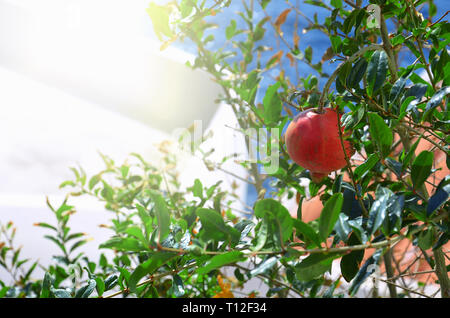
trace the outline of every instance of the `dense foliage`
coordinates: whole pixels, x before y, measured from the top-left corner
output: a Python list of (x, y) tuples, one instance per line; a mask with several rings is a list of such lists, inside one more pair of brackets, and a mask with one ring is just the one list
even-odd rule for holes
[[(442, 296), (450, 297), (450, 286), (443, 247), (450, 238), (448, 213), (450, 186), (450, 176), (436, 180), (436, 156), (443, 153), (449, 168), (449, 116), (446, 101), (450, 88), (450, 73), (448, 61), (449, 26), (445, 16), (435, 17), (436, 8), (432, 0), (374, 0), (364, 4), (360, 0), (302, 1), (285, 1), (279, 16), (270, 16), (266, 10), (275, 0), (242, 1), (244, 11), (231, 14), (227, 10), (232, 1), (177, 0), (164, 5), (151, 3), (148, 10), (155, 31), (162, 43), (162, 49), (175, 42), (192, 44), (197, 50), (195, 62), (190, 67), (206, 70), (224, 91), (218, 100), (231, 107), (244, 134), (250, 129), (270, 131), (256, 146), (265, 158), (240, 162), (248, 171), (247, 183), (256, 190), (251, 218), (243, 217), (230, 206), (237, 199), (233, 194), (222, 189), (220, 182), (208, 188), (197, 178), (188, 189), (181, 188), (177, 175), (177, 159), (171, 151), (162, 149), (165, 164), (158, 168), (135, 153), (124, 164), (116, 164), (113, 159), (103, 156), (106, 169), (88, 177), (81, 168), (74, 169), (75, 179), (63, 183), (62, 187), (71, 191), (59, 208), (48, 204), (56, 219), (55, 224), (38, 224), (48, 229), (48, 237), (62, 250), (41, 280), (31, 280), (36, 263), (24, 270), (27, 260), (20, 260), (20, 251), (13, 246), (11, 225), (2, 225), (0, 265), (13, 274), (13, 283), (0, 282), (0, 297), (110, 297), (118, 295), (136, 297), (230, 297), (250, 279), (257, 277), (268, 286), (267, 294), (250, 293), (248, 297), (353, 297), (365, 281), (383, 263), (389, 279), (394, 276), (391, 248), (403, 238), (410, 239), (421, 251), (438, 278)], [(309, 172), (293, 162), (286, 153), (282, 132), (298, 111), (317, 108), (330, 107), (342, 112), (341, 126), (346, 128), (340, 138), (351, 140), (360, 159), (347, 158), (347, 167), (318, 183), (301, 184), (300, 178), (310, 178)], [(101, 253), (98, 260), (92, 260), (76, 250), (87, 241), (82, 233), (72, 233), (68, 225), (75, 207), (70, 205), (70, 196), (95, 196), (115, 216), (107, 226), (112, 232), (111, 239), (101, 244), (100, 249), (113, 249), (115, 258), (109, 259)], [(299, 43), (302, 33), (321, 32), (329, 38), (329, 48), (319, 53), (310, 46), (301, 51)], [(302, 201), (317, 196), (324, 205), (319, 219), (309, 222), (302, 222)], [(200, 144), (194, 150), (214, 173), (221, 163), (209, 162), (210, 149), (202, 149)], [(302, 5), (315, 6), (329, 15), (323, 20), (302, 13)], [(297, 197), (300, 204), (295, 218), (283, 204), (284, 200)], [(342, 275), (339, 279), (331, 279), (327, 273), (338, 258)], [(407, 289), (400, 291), (390, 287), (390, 297), (418, 296)], [(277, 155), (278, 167), (270, 169), (269, 153)], [(272, 44), (264, 40), (270, 31), (278, 37)], [(413, 56), (414, 62), (402, 65), (401, 56)], [(288, 35), (284, 30), (286, 21), (295, 21)], [(339, 288), (341, 279), (350, 282), (349, 289)], [(426, 142), (429, 147), (417, 153), (419, 142)], [(376, 249), (364, 262), (364, 250)], [(300, 64), (309, 67), (309, 73), (299, 72)], [(217, 32), (224, 34), (223, 43), (217, 40)], [(299, 28), (298, 20), (306, 21), (307, 27)], [(254, 142), (246, 138), (247, 148), (254, 147)], [(332, 65), (332, 74), (323, 70)], [(214, 21), (221, 18), (218, 30)]]

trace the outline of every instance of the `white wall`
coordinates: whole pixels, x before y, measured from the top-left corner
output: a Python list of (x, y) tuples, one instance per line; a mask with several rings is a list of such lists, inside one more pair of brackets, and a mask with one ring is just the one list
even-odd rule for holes
[[(18, 246), (23, 245), (21, 256), (40, 260), (41, 265), (48, 265), (57, 250), (53, 243), (43, 238), (49, 231), (32, 225), (37, 222), (55, 222), (45, 202), (46, 195), (54, 205), (60, 204), (66, 191), (57, 189), (60, 183), (74, 176), (68, 167), (80, 164), (90, 176), (104, 167), (98, 150), (120, 163), (132, 152), (140, 153), (149, 161), (157, 163), (160, 157), (155, 144), (170, 138), (174, 129), (188, 126), (195, 120), (202, 120), (203, 132), (213, 128), (218, 130), (208, 143), (216, 148), (216, 154), (225, 154), (243, 151), (243, 139), (227, 126), (236, 126), (230, 107), (214, 104), (220, 89), (205, 73), (187, 68), (183, 63), (193, 57), (172, 47), (162, 53), (151, 35), (151, 23), (145, 11), (148, 1), (106, 1), (0, 0), (0, 117), (0, 222), (4, 224), (12, 220), (17, 228), (16, 240)], [(68, 201), (78, 209), (69, 224), (74, 231), (86, 232), (92, 240), (80, 249), (96, 260), (99, 254), (98, 245), (110, 237), (111, 232), (97, 225), (107, 222), (111, 216), (100, 203), (82, 196)], [(211, 185), (220, 180), (224, 180), (224, 187), (229, 190), (234, 179), (223, 173), (209, 173), (201, 161), (184, 154), (179, 161), (183, 186), (192, 186), (194, 178), (200, 178), (205, 185)], [(245, 170), (230, 162), (225, 167), (245, 178)], [(245, 199), (246, 185), (237, 180), (239, 197)], [(9, 275), (0, 269), (0, 279), (9, 279)], [(42, 270), (36, 270), (36, 278), (40, 277)]]

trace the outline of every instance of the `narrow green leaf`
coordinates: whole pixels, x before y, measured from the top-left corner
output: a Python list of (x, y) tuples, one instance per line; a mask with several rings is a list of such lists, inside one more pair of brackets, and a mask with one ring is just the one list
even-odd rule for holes
[(169, 19), (169, 10), (167, 7), (158, 5), (153, 2), (152, 1), (147, 9), (147, 12), (151, 19), (155, 33), (160, 41), (164, 40), (163, 35), (169, 38), (173, 38), (173, 33), (170, 28)]
[(293, 219), (293, 224), (296, 229), (298, 236), (298, 234), (302, 234), (305, 238), (309, 240), (313, 243), (318, 247), (321, 247), (321, 241), (318, 235), (314, 229), (308, 224), (298, 219)]
[(360, 58), (354, 65), (351, 70), (349, 75), (347, 78), (347, 86), (351, 88), (359, 88), (359, 84), (360, 82), (363, 78), (366, 72), (368, 65), (368, 63), (365, 58)]
[(71, 298), (71, 296), (69, 292), (67, 290), (63, 289), (56, 289), (52, 286), (50, 289), (51, 293), (56, 297), (54, 298)]
[(401, 216), (405, 203), (405, 199), (404, 195), (394, 195), (388, 199), (387, 206), (387, 216), (384, 221), (382, 230), (385, 236), (389, 236), (400, 231), (402, 221)]
[[(408, 152), (405, 152), (406, 149), (403, 149), (402, 153), (400, 157), (402, 163), (403, 169), (407, 169), (406, 168), (409, 164), (412, 158), (415, 153), (415, 151), (422, 137), (422, 135), (421, 135), (410, 148)], [(402, 171), (405, 172), (405, 170)]]
[(284, 243), (292, 237), (293, 220), (288, 210), (279, 202), (273, 199), (265, 199), (258, 201), (255, 205), (254, 212), (256, 216), (260, 218), (266, 215), (270, 216), (270, 221), (275, 223), (278, 230), (278, 234)]
[(429, 120), (429, 118), (434, 109), (441, 104), (443, 99), (449, 94), (450, 94), (450, 86), (447, 86), (442, 88), (437, 92), (433, 95), (433, 96), (428, 102), (425, 109), (424, 114), (422, 118), (422, 121)]
[(99, 174), (97, 174), (92, 177), (91, 178), (89, 181), (89, 190), (92, 190), (95, 186), (97, 184), (101, 181), (101, 173)]
[(432, 231), (428, 229), (421, 232), (418, 237), (418, 245), (421, 249), (425, 251), (431, 248), (433, 244), (433, 233)]
[(368, 65), (366, 78), (367, 82), (367, 92), (369, 96), (374, 96), (373, 94), (377, 92), (383, 85), (385, 81), (388, 68), (388, 59), (387, 54), (383, 51), (379, 50), (374, 52)]
[(121, 237), (114, 237), (112, 238), (106, 242), (100, 245), (99, 248), (107, 248), (122, 251), (129, 251), (138, 252), (147, 250), (149, 249), (138, 240), (134, 238), (129, 237), (125, 238)]
[(137, 226), (129, 226), (125, 231), (125, 233), (134, 237), (141, 241), (143, 244), (147, 244), (148, 243), (143, 233), (141, 228)]
[(370, 134), (380, 152), (382, 159), (389, 155), (390, 151), (393, 141), (393, 136), (392, 132), (388, 126), (380, 116), (377, 113), (371, 112), (368, 114), (369, 122), (369, 128)]
[(105, 291), (109, 290), (115, 287), (118, 282), (118, 275), (114, 274), (106, 278), (104, 283), (105, 287)]
[(173, 278), (172, 285), (172, 289), (176, 297), (180, 297), (184, 296), (185, 292), (183, 281), (179, 275), (174, 275)]
[(140, 264), (133, 272), (130, 276), (128, 280), (128, 286), (132, 292), (136, 292), (136, 288), (138, 283), (141, 278), (147, 275), (151, 274), (171, 259), (177, 256), (177, 254), (169, 252), (159, 252), (151, 255), (149, 259), (143, 263)]
[(364, 177), (377, 163), (379, 160), (379, 156), (375, 153), (369, 156), (366, 161), (357, 167), (354, 171), (354, 175), (355, 181), (357, 181)]
[(250, 271), (250, 275), (253, 277), (259, 274), (262, 274), (266, 271), (274, 267), (278, 260), (277, 257), (271, 257), (267, 259), (258, 264), (257, 267)]
[(155, 191), (151, 191), (150, 196), (156, 207), (154, 207), (157, 220), (159, 236), (159, 242), (161, 242), (167, 237), (170, 232), (170, 213), (165, 200), (160, 194)]
[(268, 235), (269, 230), (268, 217), (264, 217), (258, 230), (256, 234), (256, 243), (254, 247), (252, 248), (254, 251), (258, 251), (262, 249), (265, 245), (267, 241)]
[(430, 198), (428, 202), (427, 209), (427, 215), (428, 217), (432, 215), (434, 211), (438, 209), (449, 199), (450, 195), (450, 176), (446, 176), (438, 185), (435, 192)]
[(46, 272), (45, 273), (44, 278), (42, 284), (41, 292), (40, 294), (40, 298), (49, 298), (50, 296), (50, 288), (52, 287), (54, 280), (54, 279), (50, 273)]
[(387, 215), (387, 207), (389, 198), (394, 195), (392, 191), (386, 188), (379, 186), (376, 191), (376, 201), (373, 203), (369, 212), (369, 218), (367, 224), (369, 235), (373, 235), (375, 232), (381, 225), (384, 221)]
[(264, 115), (265, 124), (269, 126), (275, 125), (279, 120), (282, 108), (282, 102), (277, 91), (281, 85), (280, 81), (276, 83), (268, 87), (268, 88), (263, 99)]
[(195, 179), (194, 184), (192, 189), (193, 193), (194, 196), (200, 198), (200, 200), (203, 196), (203, 186), (200, 180), (199, 179)]
[(230, 22), (230, 25), (227, 27), (225, 31), (226, 39), (229, 40), (233, 37), (236, 31), (237, 24), (235, 20), (233, 18)]
[(329, 235), (332, 231), (341, 211), (343, 202), (343, 193), (336, 193), (330, 198), (326, 202), (320, 216), (319, 221), (319, 236), (321, 241), (325, 241)]
[(414, 189), (419, 189), (430, 175), (433, 163), (434, 156), (433, 152), (427, 151), (422, 151), (415, 159), (412, 164), (411, 173), (411, 177), (413, 184)]
[(11, 287), (5, 286), (4, 287), (0, 289), (0, 298), (1, 298), (5, 297), (7, 293), (10, 288)]
[(383, 250), (379, 249), (368, 259), (367, 259), (363, 266), (361, 267), (353, 281), (352, 285), (351, 285), (349, 290), (351, 296), (355, 295), (355, 294), (358, 290), (364, 281), (376, 270), (382, 251)]
[(33, 224), (36, 226), (48, 228), (54, 230), (52, 231), (57, 231), (57, 229), (53, 226), (49, 224), (42, 222), (37, 223)]
[(105, 283), (101, 277), (97, 277), (95, 278), (96, 286), (97, 295), (100, 297), (102, 296), (105, 290)]
[(403, 92), (406, 84), (407, 78), (408, 77), (400, 77), (394, 84), (392, 88), (391, 89), (389, 99), (390, 103), (395, 103), (399, 98)]
[[(341, 260), (340, 265), (341, 272), (345, 280), (349, 282), (355, 277), (359, 270), (360, 264), (363, 258), (364, 254), (364, 250), (355, 250), (343, 256)], [(348, 245), (352, 246), (353, 245), (358, 245), (362, 243), (357, 236), (353, 233), (350, 237), (348, 241)]]
[(95, 279), (90, 279), (88, 282), (88, 284), (82, 287), (76, 292), (75, 297), (76, 298), (87, 298), (91, 295), (95, 288), (97, 283)]
[(349, 221), (349, 217), (345, 214), (344, 213), (340, 213), (337, 221), (334, 227), (334, 229), (339, 237), (342, 241), (347, 242), (348, 236), (352, 230), (348, 222)]
[(218, 241), (226, 240), (230, 240), (235, 243), (239, 242), (240, 236), (240, 232), (234, 228), (226, 225), (220, 213), (215, 210), (203, 208), (198, 208), (196, 213), (199, 218), (202, 225), (201, 236), (206, 240), (212, 239)]
[(244, 259), (244, 255), (242, 252), (238, 251), (230, 251), (232, 252), (227, 252), (223, 254), (216, 255), (209, 260), (204, 266), (197, 269), (197, 273), (201, 275), (206, 274), (215, 269), (229, 264), (238, 262), (243, 260)]
[(320, 254), (312, 254), (303, 260), (295, 266), (296, 277), (301, 281), (310, 281), (319, 277), (329, 270), (331, 269), (332, 261), (336, 258), (340, 257), (340, 254), (333, 253), (327, 254)]

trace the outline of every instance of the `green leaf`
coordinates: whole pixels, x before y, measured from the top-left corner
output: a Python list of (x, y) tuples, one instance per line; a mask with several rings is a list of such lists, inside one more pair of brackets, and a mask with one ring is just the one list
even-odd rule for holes
[[(345, 280), (349, 282), (355, 277), (359, 270), (360, 264), (363, 258), (364, 254), (364, 250), (354, 250), (348, 254), (344, 255), (341, 260), (340, 265), (341, 272)], [(361, 244), (361, 242), (357, 236), (353, 233), (350, 237), (348, 241), (348, 245), (352, 246)]]
[(170, 38), (174, 35), (172, 32), (169, 25), (169, 10), (166, 6), (162, 6), (158, 5), (153, 2), (151, 2), (147, 11), (152, 21), (153, 26), (155, 33), (160, 41), (164, 40), (163, 39), (162, 34)]
[(369, 156), (366, 161), (357, 167), (354, 171), (354, 175), (355, 181), (357, 181), (364, 177), (378, 162), (379, 160), (379, 156), (375, 153)]
[(369, 218), (367, 224), (369, 235), (373, 235), (375, 232), (382, 224), (387, 215), (387, 209), (388, 201), (393, 194), (392, 190), (379, 186), (376, 191), (376, 201), (373, 203), (369, 212)]
[(199, 179), (195, 179), (194, 184), (192, 189), (193, 193), (194, 196), (200, 198), (200, 200), (203, 196), (203, 187), (201, 181)]
[(450, 176), (446, 176), (438, 185), (435, 192), (430, 198), (428, 202), (427, 209), (427, 215), (428, 217), (432, 215), (434, 211), (435, 211), (441, 207), (448, 199), (450, 195)]
[(337, 8), (341, 8), (342, 6), (342, 0), (331, 0), (330, 3), (333, 7)]
[(105, 290), (105, 283), (101, 277), (97, 277), (95, 278), (96, 286), (96, 290), (99, 297), (101, 297), (103, 294)]
[(330, 198), (326, 202), (320, 216), (319, 221), (319, 236), (321, 241), (325, 241), (329, 235), (332, 231), (341, 211), (343, 202), (343, 193), (336, 193)]
[(105, 291), (109, 290), (113, 288), (117, 285), (118, 281), (118, 275), (114, 274), (105, 279), (104, 285)]
[(54, 279), (50, 273), (46, 272), (45, 273), (44, 278), (42, 284), (41, 292), (40, 294), (40, 298), (49, 298), (50, 296), (50, 288), (52, 287), (54, 280)]
[(178, 256), (176, 253), (166, 252), (159, 252), (151, 255), (149, 259), (143, 263), (140, 264), (133, 272), (130, 276), (128, 280), (128, 286), (132, 292), (136, 292), (136, 288), (138, 283), (141, 278), (147, 275), (150, 275), (163, 265), (173, 258)]
[(411, 177), (413, 184), (414, 189), (418, 189), (422, 186), (429, 176), (432, 168), (434, 155), (433, 152), (427, 151), (422, 151), (415, 159), (412, 164), (411, 171)]
[(302, 234), (305, 238), (309, 240), (313, 243), (318, 247), (321, 247), (321, 241), (318, 235), (314, 229), (308, 224), (298, 219), (293, 219), (293, 224), (297, 232), (297, 235)]
[(265, 245), (267, 241), (269, 232), (269, 217), (265, 216), (261, 222), (261, 224), (258, 230), (255, 235), (256, 235), (256, 243), (254, 247), (251, 249), (254, 251), (258, 251), (262, 249)]
[(53, 226), (49, 224), (42, 222), (37, 223), (33, 224), (36, 226), (43, 227), (51, 229), (55, 231), (57, 231), (57, 229)]
[(353, 281), (352, 285), (351, 285), (349, 290), (351, 296), (354, 296), (357, 291), (364, 281), (376, 270), (382, 251), (383, 250), (379, 249), (368, 259), (367, 259), (363, 266), (361, 267)]
[(261, 0), (261, 6), (264, 10), (270, 2), (272, 0)]
[(388, 126), (380, 116), (377, 113), (371, 112), (368, 114), (369, 120), (369, 128), (370, 134), (372, 138), (380, 152), (382, 159), (389, 155), (390, 151), (393, 141), (393, 136), (392, 132)]
[(264, 199), (259, 201), (255, 205), (254, 212), (256, 217), (262, 218), (266, 215), (270, 216), (270, 221), (275, 223), (275, 227), (278, 231), (279, 236), (284, 243), (291, 238), (292, 234), (293, 220), (289, 212), (282, 204), (277, 201), (273, 199)]
[(7, 293), (10, 288), (11, 287), (5, 286), (4, 287), (0, 289), (0, 298), (1, 298), (5, 297)]
[(340, 257), (340, 254), (333, 253), (327, 254), (312, 254), (303, 260), (295, 266), (295, 270), (297, 279), (301, 281), (310, 281), (319, 277), (329, 270), (331, 269), (332, 261), (336, 258)]
[(367, 82), (367, 91), (368, 95), (372, 97), (374, 93), (376, 93), (383, 85), (385, 81), (388, 68), (388, 59), (387, 54), (383, 51), (379, 50), (374, 52), (368, 65), (366, 78)]
[(421, 232), (418, 237), (418, 245), (421, 249), (425, 251), (431, 248), (433, 244), (433, 233), (432, 231), (428, 229)]
[(257, 267), (250, 271), (251, 278), (259, 274), (263, 274), (266, 271), (274, 267), (275, 264), (277, 263), (278, 259), (277, 257), (271, 257), (261, 262)]
[(196, 213), (199, 218), (202, 225), (201, 233), (201, 237), (205, 240), (212, 239), (216, 241), (231, 240), (233, 243), (237, 243), (240, 239), (240, 235), (239, 231), (232, 227), (226, 225), (220, 213), (215, 210), (203, 208), (198, 208)]
[(393, 195), (388, 199), (387, 206), (387, 216), (384, 221), (382, 230), (385, 236), (389, 236), (395, 233), (400, 231), (402, 221), (401, 216), (405, 203), (405, 199), (404, 195)]
[(176, 274), (176, 275), (173, 276), (172, 287), (173, 292), (175, 297), (180, 297), (184, 296), (185, 292), (183, 281), (180, 276)]
[(155, 205), (154, 208), (157, 220), (159, 237), (159, 242), (161, 242), (167, 237), (170, 232), (170, 213), (165, 200), (162, 195), (154, 191), (150, 191), (150, 196)]
[(334, 227), (334, 229), (339, 237), (339, 238), (345, 242), (347, 242), (348, 235), (351, 231), (352, 230), (348, 222), (349, 221), (349, 217), (345, 214), (344, 213), (340, 213), (337, 221)]
[(222, 254), (216, 255), (209, 260), (205, 265), (197, 269), (197, 273), (201, 275), (206, 274), (215, 269), (229, 264), (238, 262), (244, 260), (244, 255), (242, 252), (238, 251), (230, 251), (232, 252), (227, 252)]
[(423, 117), (422, 116), (422, 121), (429, 120), (429, 118), (434, 109), (441, 104), (443, 99), (449, 94), (450, 94), (450, 86), (447, 86), (442, 88), (437, 92), (436, 92), (426, 105)]
[(94, 175), (89, 181), (89, 190), (92, 190), (95, 186), (97, 183), (101, 181), (101, 177), (102, 177), (101, 173)]
[(311, 46), (308, 46), (305, 50), (304, 56), (307, 61), (311, 63), (312, 59), (312, 54), (313, 50)]
[(394, 84), (391, 89), (389, 99), (390, 103), (394, 104), (401, 95), (404, 90), (406, 84), (407, 78), (408, 77), (400, 77)]
[[(335, 180), (333, 184), (332, 190), (333, 194), (341, 192), (343, 176), (344, 175), (340, 174), (335, 178)], [(299, 218), (298, 216), (296, 217), (300, 219), (301, 219), (301, 217)]]
[(100, 245), (99, 248), (107, 248), (120, 251), (129, 251), (138, 252), (147, 250), (149, 249), (138, 240), (134, 238), (128, 237), (125, 238), (121, 237), (114, 237), (112, 238), (106, 242)]
[(351, 129), (357, 125), (365, 115), (365, 108), (362, 104), (354, 110), (350, 112), (344, 114), (341, 119), (342, 124), (345, 128), (345, 130)]
[(342, 42), (341, 38), (339, 36), (335, 35), (331, 35), (330, 38), (331, 45), (334, 52), (334, 53), (339, 54), (341, 50)]
[(282, 102), (277, 91), (281, 85), (280, 81), (276, 83), (268, 87), (268, 88), (263, 99), (264, 115), (265, 124), (269, 126), (274, 126), (279, 120), (282, 108)]
[(342, 26), (342, 31), (346, 34), (348, 34), (351, 30), (353, 26), (355, 23), (356, 17), (359, 12), (359, 11), (355, 9), (356, 10), (352, 10), (345, 20)]
[[(415, 156), (415, 151), (422, 137), (422, 134), (411, 147), (407, 153), (404, 151), (407, 149), (403, 149), (402, 153), (400, 157), (402, 163), (403, 169), (407, 169), (406, 168), (409, 164), (413, 156), (414, 154)], [(405, 172), (405, 170), (402, 171)]]
[(138, 204), (136, 204), (136, 208), (138, 212), (138, 214), (141, 220), (144, 225), (147, 232), (148, 233), (150, 233), (152, 230), (152, 220), (148, 211), (142, 206)]
[(225, 31), (226, 39), (229, 40), (235, 35), (237, 24), (235, 20), (233, 18), (230, 22), (230, 24), (226, 29)]
[(91, 295), (95, 288), (97, 284), (95, 279), (90, 279), (87, 285), (82, 287), (76, 292), (75, 297), (76, 298), (87, 298)]
[(50, 289), (51, 293), (53, 294), (55, 298), (71, 298), (71, 296), (69, 292), (67, 290), (63, 289), (56, 289), (52, 286)]
[(136, 226), (129, 226), (125, 231), (125, 233), (136, 238), (142, 242), (143, 244), (147, 244), (148, 243), (140, 227)]
[(359, 84), (360, 82), (363, 78), (367, 69), (368, 65), (368, 64), (365, 58), (360, 58), (354, 65), (351, 70), (349, 75), (347, 78), (347, 86), (351, 88), (359, 88)]
[(360, 240), (364, 245), (368, 240), (367, 234), (362, 225), (362, 217), (358, 217), (354, 219), (348, 221), (348, 223)]

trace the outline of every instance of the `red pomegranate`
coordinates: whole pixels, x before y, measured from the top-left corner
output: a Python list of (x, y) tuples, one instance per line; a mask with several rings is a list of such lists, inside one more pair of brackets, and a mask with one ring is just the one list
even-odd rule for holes
[[(338, 127), (338, 116), (335, 110), (330, 108), (325, 108), (322, 114), (317, 112), (317, 109), (309, 109), (298, 114), (289, 125), (285, 134), (285, 140), (288, 153), (292, 160), (302, 167), (310, 171), (311, 177), (314, 182), (319, 182), (331, 172), (342, 168), (346, 166), (346, 162), (344, 153), (340, 139)], [(350, 141), (344, 140), (344, 145), (348, 159), (355, 153)]]

